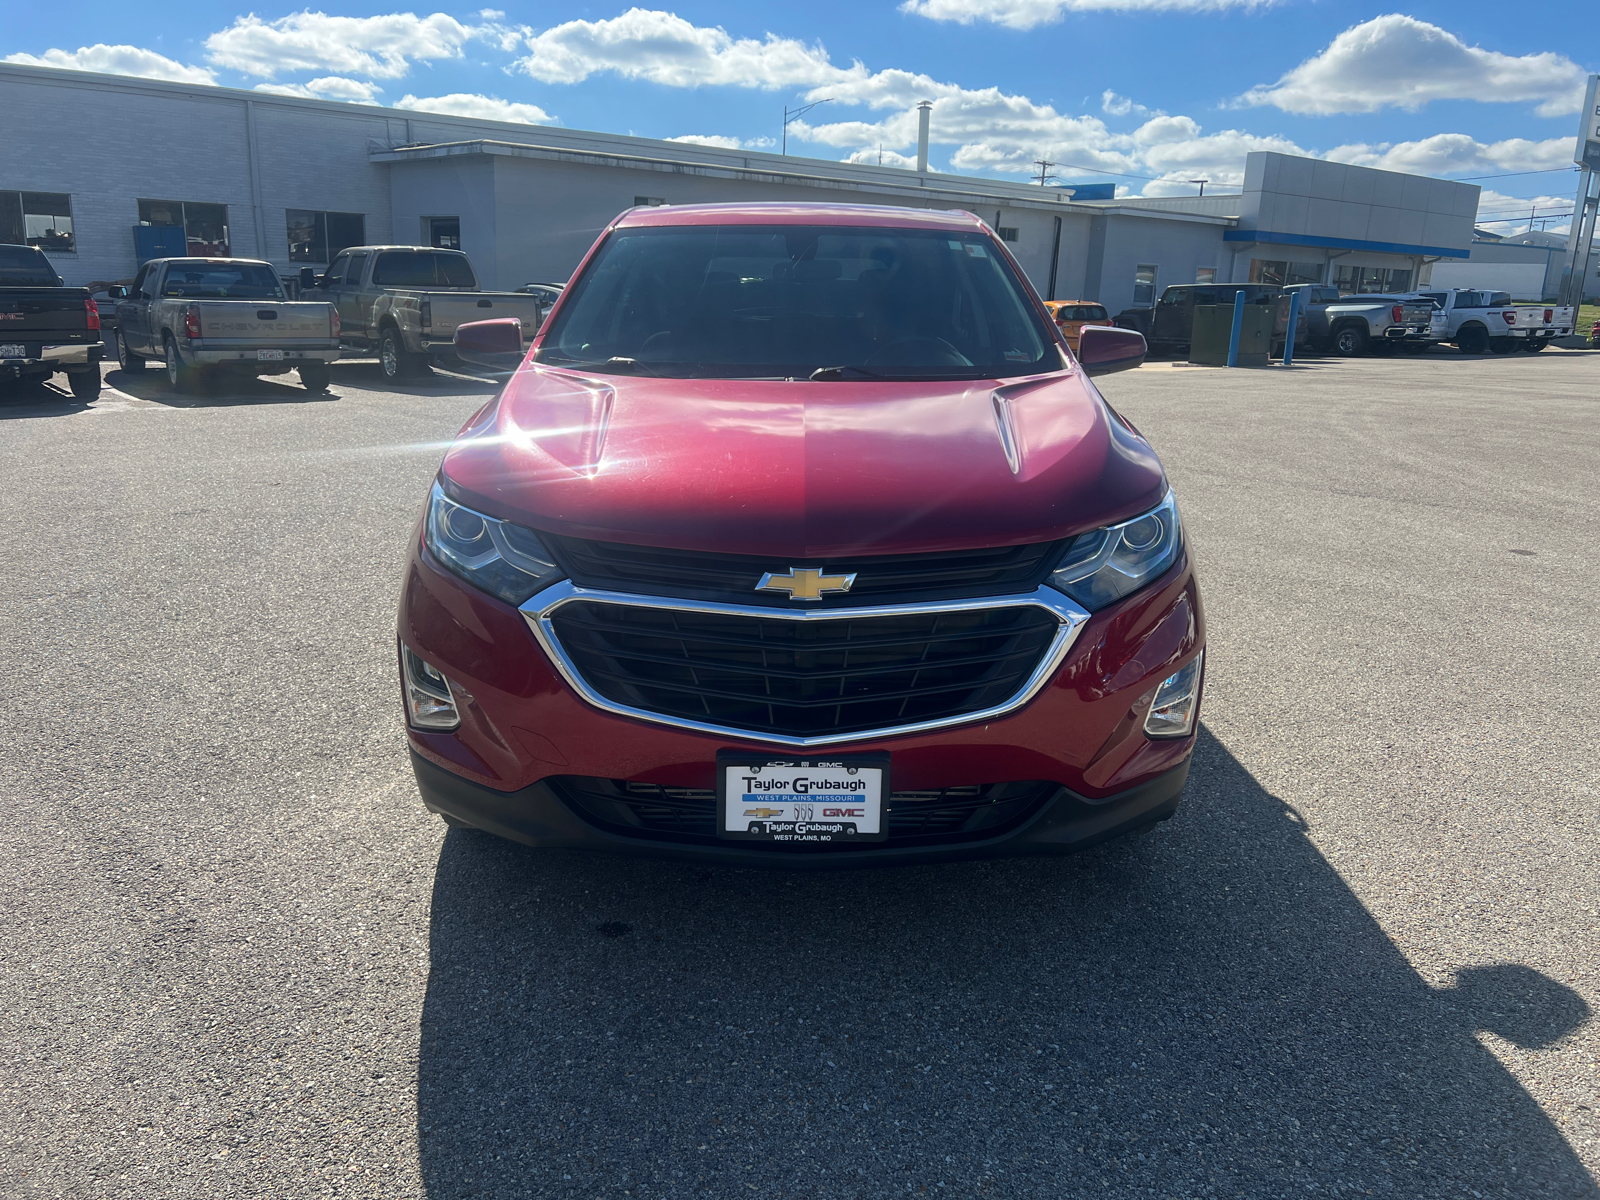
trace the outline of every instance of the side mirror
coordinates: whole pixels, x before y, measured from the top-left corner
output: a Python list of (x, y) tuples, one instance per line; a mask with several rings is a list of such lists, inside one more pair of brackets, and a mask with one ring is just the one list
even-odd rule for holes
[(1093, 377), (1138, 367), (1145, 361), (1147, 346), (1144, 336), (1137, 331), (1106, 326), (1090, 325), (1080, 331), (1078, 359), (1085, 373)]
[(299, 286), (303, 289), (313, 289), (319, 286), (318, 276), (314, 268), (308, 267), (301, 267), (299, 273)]
[(520, 364), (524, 351), (520, 322), (514, 317), (466, 323), (458, 326), (453, 339), (457, 355), (465, 361), (497, 370), (512, 371)]
[(107, 289), (107, 295), (108, 299), (123, 299), (129, 297), (129, 292), (127, 287), (120, 285), (115, 285)]

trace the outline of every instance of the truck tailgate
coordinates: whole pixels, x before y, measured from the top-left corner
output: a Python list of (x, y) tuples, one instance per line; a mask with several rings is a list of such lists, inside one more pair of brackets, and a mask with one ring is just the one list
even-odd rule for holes
[(89, 331), (86, 302), (89, 294), (86, 289), (54, 288), (0, 288), (0, 343), (78, 343), (99, 342), (100, 331)]
[(326, 343), (333, 335), (331, 305), (323, 302), (288, 302), (241, 300), (200, 300), (190, 305), (199, 309), (202, 338), (209, 344), (215, 342), (268, 347), (291, 346), (306, 342)]
[(538, 326), (542, 309), (538, 296), (520, 293), (450, 292), (430, 292), (425, 294), (430, 304), (431, 320), (426, 333), (433, 338), (449, 338), (460, 324), (476, 321), (514, 317), (521, 321), (526, 336), (531, 336)]

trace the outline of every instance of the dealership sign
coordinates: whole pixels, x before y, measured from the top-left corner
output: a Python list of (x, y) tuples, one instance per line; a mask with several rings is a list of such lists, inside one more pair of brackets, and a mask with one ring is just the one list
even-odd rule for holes
[(1600, 86), (1600, 75), (1589, 75), (1577, 144), (1575, 161), (1578, 165), (1600, 172)]

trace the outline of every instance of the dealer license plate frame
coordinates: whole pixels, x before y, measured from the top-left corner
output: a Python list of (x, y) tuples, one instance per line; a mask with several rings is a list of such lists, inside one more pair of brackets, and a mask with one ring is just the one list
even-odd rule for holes
[[(716, 767), (716, 816), (717, 836), (728, 841), (804, 847), (867, 845), (883, 842), (888, 836), (891, 755), (887, 752), (802, 755), (726, 750), (718, 752)], [(861, 771), (878, 771), (877, 832), (847, 832), (858, 823), (847, 818), (827, 817), (822, 814), (824, 799), (813, 802), (817, 811), (809, 821), (795, 822), (758, 819), (747, 821), (745, 829), (729, 829), (729, 803), (745, 804), (744, 794), (736, 795), (729, 786), (730, 768), (788, 769), (815, 773), (820, 769), (835, 779), (839, 770), (851, 775)], [(828, 808), (849, 808), (853, 802), (834, 797)], [(773, 804), (789, 809), (793, 806), (777, 798), (763, 796)], [(805, 825), (804, 829), (786, 827)]]

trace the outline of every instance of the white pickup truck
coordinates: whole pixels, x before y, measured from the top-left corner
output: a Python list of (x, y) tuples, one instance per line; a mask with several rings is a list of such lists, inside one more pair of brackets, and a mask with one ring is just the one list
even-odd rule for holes
[(376, 353), (385, 378), (394, 381), (425, 372), (437, 356), (454, 354), (453, 336), (458, 325), (483, 320), (515, 317), (529, 340), (541, 324), (544, 309), (539, 296), (510, 292), (483, 292), (468, 257), (459, 251), (415, 246), (364, 246), (342, 249), (321, 276), (308, 267), (301, 270), (301, 297), (335, 303), (342, 323), (342, 344), (357, 352)]
[(1512, 304), (1509, 293), (1472, 289), (1444, 289), (1412, 293), (1416, 298), (1430, 300), (1436, 306), (1428, 335), (1430, 340), (1454, 343), (1465, 354), (1528, 352), (1541, 352), (1554, 338), (1573, 334), (1576, 317), (1573, 307), (1537, 304)]

